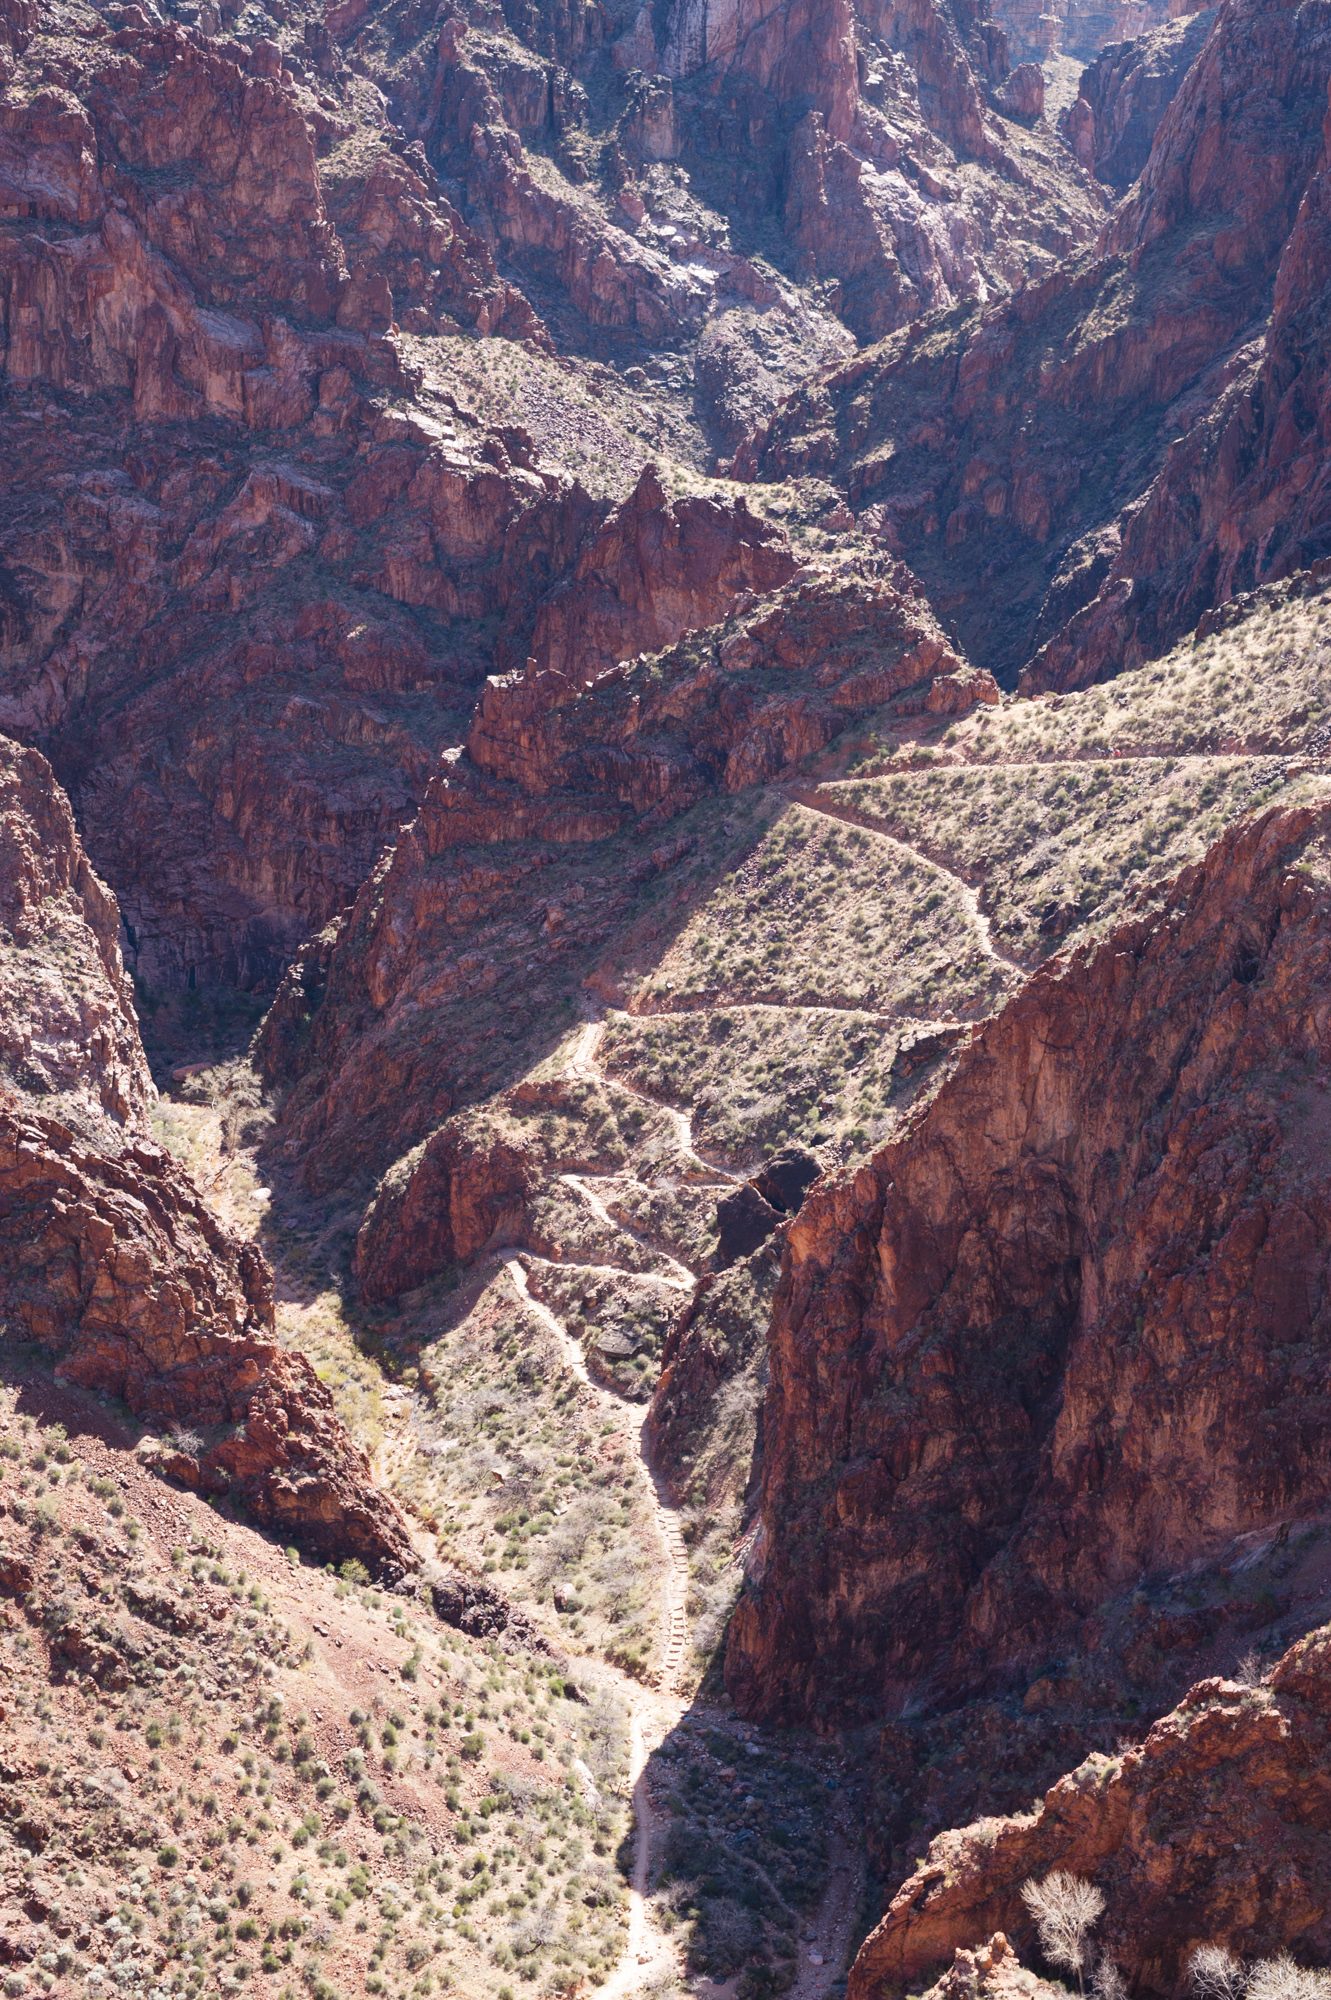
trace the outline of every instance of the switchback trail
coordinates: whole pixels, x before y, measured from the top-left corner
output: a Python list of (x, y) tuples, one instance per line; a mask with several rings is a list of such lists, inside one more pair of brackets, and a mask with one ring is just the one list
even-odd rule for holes
[(575, 1079), (621, 1090), (669, 1118), (681, 1155), (695, 1164), (686, 1177), (700, 1184), (731, 1184), (741, 1178), (730, 1170), (707, 1160), (698, 1152), (693, 1140), (691, 1114), (654, 1096), (621, 1078), (608, 1079), (598, 1060), (599, 1049), (605, 1033), (606, 1021), (599, 1015), (583, 1024), (566, 1064), (566, 1075)]
[(661, 1249), (640, 1233), (612, 1214), (592, 1183), (597, 1177), (566, 1172), (559, 1176), (559, 1180), (583, 1200), (603, 1226), (626, 1237), (670, 1268), (664, 1272), (628, 1272), (624, 1274), (665, 1285), (671, 1289), (692, 1292), (697, 1278), (673, 1255)]
[(654, 1924), (648, 1899), (656, 1844), (656, 1825), (647, 1773), (650, 1758), (681, 1718), (684, 1708), (678, 1692), (687, 1648), (687, 1560), (677, 1515), (650, 1464), (644, 1441), (645, 1406), (633, 1406), (591, 1380), (581, 1347), (557, 1314), (532, 1294), (521, 1258), (513, 1255), (504, 1266), (520, 1300), (555, 1337), (571, 1371), (588, 1392), (613, 1413), (634, 1445), (640, 1472), (650, 1498), (654, 1526), (662, 1551), (661, 1633), (656, 1689), (646, 1689), (626, 1674), (619, 1678), (629, 1710), (629, 1775), (632, 1788), (634, 1856), (629, 1888), (629, 1927), (620, 1963), (592, 2000), (629, 2000), (657, 1979), (679, 1973), (675, 1944)]
[[(551, 1332), (575, 1377), (633, 1440), (640, 1473), (650, 1495), (653, 1522), (663, 1555), (660, 1650), (656, 1689), (646, 1689), (625, 1674), (620, 1683), (629, 1707), (630, 1765), (634, 1830), (628, 1932), (620, 1963), (590, 2000), (634, 2000), (650, 1986), (681, 1975), (677, 1947), (653, 1921), (649, 1895), (658, 1842), (658, 1827), (647, 1774), (651, 1756), (681, 1720), (685, 1708), (678, 1692), (686, 1661), (688, 1565), (678, 1517), (645, 1450), (644, 1427), (648, 1407), (629, 1403), (591, 1378), (581, 1346), (555, 1311), (533, 1295), (523, 1261), (515, 1254), (505, 1264), (517, 1296)], [(864, 1883), (863, 1846), (850, 1838), (842, 1810), (832, 1836), (832, 1862), (819, 1908), (802, 1928), (793, 2000), (827, 2000), (849, 1960)], [(567, 1173), (559, 1178), (585, 1201), (600, 1222), (659, 1258), (668, 1268), (656, 1280), (682, 1292), (693, 1290), (696, 1275), (611, 1213), (590, 1176)], [(564, 1069), (571, 1079), (604, 1085), (608, 1082), (598, 1057), (607, 1025), (600, 1015), (582, 1024)], [(682, 1152), (717, 1182), (733, 1184), (737, 1177), (704, 1161), (693, 1146), (690, 1115), (616, 1078), (614, 1085), (669, 1115)], [(987, 928), (970, 891), (969, 905), (988, 942)]]
[(872, 816), (852, 806), (830, 803), (825, 793), (794, 786), (789, 793), (791, 799), (805, 810), (841, 824), (853, 826), (892, 846), (916, 864), (924, 866), (943, 878), (962, 902), (979, 937), (986, 956), (1024, 980), (1028, 978), (1030, 969), (1002, 950), (994, 940), (990, 920), (981, 907), (976, 889), (958, 872), (917, 846), (900, 838)]

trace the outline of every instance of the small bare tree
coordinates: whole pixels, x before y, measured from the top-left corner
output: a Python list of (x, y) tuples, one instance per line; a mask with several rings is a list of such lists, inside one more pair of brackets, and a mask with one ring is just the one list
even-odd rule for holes
[(1084, 1976), (1089, 1946), (1089, 1934), (1105, 1908), (1104, 1895), (1092, 1882), (1058, 1869), (1038, 1882), (1032, 1877), (1022, 1886), (1021, 1897), (1035, 1922), (1044, 1956), (1054, 1965), (1076, 1973), (1080, 1993), (1084, 1993)]
[(1188, 1976), (1191, 1989), (1198, 2000), (1240, 2000), (1245, 1984), (1244, 1968), (1238, 1958), (1224, 1946), (1206, 1945), (1197, 1948), (1188, 1959)]
[(1122, 1973), (1116, 1963), (1105, 1954), (1098, 1960), (1091, 1982), (1091, 1992), (1094, 2000), (1127, 2000), (1127, 1987)]
[(1277, 1957), (1256, 1962), (1249, 1970), (1246, 1982), (1246, 2000), (1331, 2000), (1331, 1973), (1321, 1970), (1306, 1969), (1298, 1965), (1286, 1951)]

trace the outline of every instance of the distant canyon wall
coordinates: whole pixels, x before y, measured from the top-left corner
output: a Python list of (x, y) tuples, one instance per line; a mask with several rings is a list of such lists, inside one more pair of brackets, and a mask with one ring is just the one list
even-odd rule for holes
[(1060, 53), (1089, 63), (1104, 47), (1132, 40), (1164, 24), (1200, 11), (1198, 0), (995, 0), (995, 15), (1006, 32), (1012, 59), (1041, 61)]

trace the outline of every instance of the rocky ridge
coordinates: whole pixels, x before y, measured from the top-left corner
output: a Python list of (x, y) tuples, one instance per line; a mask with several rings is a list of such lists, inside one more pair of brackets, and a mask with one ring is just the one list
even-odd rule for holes
[[(1308, 1718), (1229, 1689), (1240, 1641), (1271, 1657), (1325, 1614), (1319, 1249), (1326, 713), (1319, 444), (1326, 11), (1234, 0), (1200, 23), (1161, 7), (1012, 9), (1017, 49), (967, 0), (871, 5), (437, 8), (363, 0), (48, 9), (0, 0), (6, 499), (1, 722), (49, 751), (126, 918), (94, 880), (46, 765), (16, 749), (6, 824), (21, 886), (5, 1000), (16, 1126), (8, 1277), (25, 1396), (117, 1392), (165, 1438), (146, 1458), (347, 1567), (322, 1613), (339, 1647), (368, 1586), (435, 1553), (433, 1612), (487, 1655), (513, 1744), (484, 1804), (417, 1788), (402, 1808), (319, 1788), (300, 1829), (334, 1920), (356, 1899), (338, 1829), (391, 1840), (423, 1906), (403, 1977), (440, 1952), (467, 1992), (515, 1972), (616, 1997), (660, 1977), (826, 2000), (853, 1945), (867, 1843), (892, 1907), (853, 1976), (860, 1992), (1047, 1995), (1014, 1958), (1021, 1870), (1082, 1867), (1143, 1916), (1141, 1940), (1110, 1939), (1141, 1991), (1171, 1992), (1188, 1949), (1179, 1885), (1242, 1949), (1316, 1953), (1317, 1797), (1279, 1760)], [(55, 1602), (41, 1505), (0, 1561), (22, 1642), (52, 1686), (123, 1692), (163, 1664), (132, 1621), (163, 1592), (137, 1577), (121, 1611)], [(1161, 1840), (1213, 1781), (1201, 1714), (1215, 1710), (1286, 1874), (1263, 1903), (1246, 1840), (1225, 1870)], [(431, 1900), (482, 1822), (538, 1795), (607, 1842), (633, 1793), (620, 1879), (555, 1835), (517, 1887), (501, 1847)], [(597, 1722), (548, 1796), (531, 1676), (550, 1669), (623, 1716), (623, 1758)], [(923, 1880), (889, 1893), (938, 1829), (1017, 1808), (1096, 1746), (1124, 1781), (1076, 1778), (998, 1832), (945, 1837)], [(283, 974), (255, 1054), (217, 1062), (216, 1026)], [(391, 1779), (406, 1718), (372, 1699), (353, 1725)], [(287, 1977), (293, 1937), (266, 1893), (257, 1991)], [(435, 1642), (405, 1606), (389, 1616), (410, 1685)], [(316, 1927), (302, 1977), (372, 1975)], [(59, 1900), (38, 1887), (7, 1955), (32, 1960)], [(1070, 91), (1066, 53), (1133, 30)], [(153, 1098), (116, 931), (164, 1082)], [(408, 1890), (384, 1880), (377, 1978)], [(1148, 1731), (1198, 1674), (1204, 1693)]]
[[(913, 1990), (960, 1949), (1000, 1927), (1027, 1944), (1030, 1925), (1020, 1899), (1021, 1884), (1060, 1865), (1102, 1885), (1108, 1905), (1096, 1942), (1126, 1977), (1163, 1991), (1180, 1982), (1191, 1950), (1220, 1941), (1269, 1958), (1292, 1946), (1300, 1955), (1323, 1959), (1329, 1948), (1321, 1892), (1331, 1820), (1323, 1773), (1328, 1709), (1328, 1628), (1323, 1626), (1290, 1648), (1263, 1678), (1244, 1682), (1217, 1677), (1201, 1681), (1135, 1745), (1088, 1759), (1018, 1818), (987, 1821), (940, 1837), (860, 1950), (847, 1989), (858, 2000)], [(1221, 1820), (1244, 1827), (1244, 1840), (1218, 1855), (1210, 1827)], [(1255, 1875), (1253, 1849), (1263, 1856)]]
[[(1302, 247), (1317, 224), (1330, 46), (1322, 14), (1229, 0), (1160, 122), (1145, 170), (1101, 235), (1097, 253), (989, 310), (922, 325), (870, 349), (799, 394), (736, 460), (745, 476), (819, 475), (835, 479), (857, 519), (911, 565), (958, 642), (979, 662), (1030, 689), (1077, 684), (1159, 653), (1213, 604), (1280, 571), (1276, 545), (1261, 561), (1243, 537), (1226, 574), (1215, 541), (1166, 469), (1172, 452), (1191, 466), (1217, 425), (1231, 439), (1216, 461), (1229, 465), (1242, 431), (1224, 428), (1229, 403), (1260, 365), (1253, 342), (1273, 341), (1303, 295), (1292, 274), (1321, 270)], [(1156, 584), (1156, 568), (1185, 563), (1191, 595)], [(1279, 489), (1302, 534), (1297, 470)], [(1316, 435), (1315, 408), (1299, 406), (1292, 434)]]
[(150, 1134), (148, 1112), (153, 1095), (118, 946), (116, 906), (86, 862), (67, 804), (40, 754), (4, 742), (3, 895), (5, 1017), (0, 1199), (5, 1221), (0, 1276), (10, 1337), (26, 1339), (56, 1363), (58, 1377), (121, 1399), (159, 1431), (192, 1441), (166, 1445), (165, 1469), (208, 1492), (229, 1494), (255, 1518), (329, 1556), (356, 1556), (395, 1580), (416, 1563), (398, 1510), (373, 1488), (368, 1462), (336, 1420), (328, 1394), (303, 1355), (281, 1351), (274, 1341), (271, 1283), (260, 1252), (223, 1229), (198, 1190)]

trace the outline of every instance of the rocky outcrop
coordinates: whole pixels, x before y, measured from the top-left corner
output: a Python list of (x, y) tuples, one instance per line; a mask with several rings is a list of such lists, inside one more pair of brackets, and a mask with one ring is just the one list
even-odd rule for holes
[(526, 1081), (475, 1110), (463, 1110), (440, 1125), (425, 1142), (394, 1163), (375, 1189), (357, 1237), (353, 1271), (362, 1296), (377, 1303), (390, 1300), (450, 1268), (470, 1264), (487, 1249), (524, 1243), (535, 1248), (528, 1208), (533, 1196), (558, 1173), (611, 1171), (622, 1163), (623, 1151), (607, 1134), (599, 1147), (580, 1132), (581, 1144), (560, 1132), (578, 1131), (578, 1089), (558, 1078), (540, 1082)]
[[(1250, 343), (1272, 313), (1288, 318), (1282, 261), (1311, 227), (1331, 54), (1323, 9), (1270, 8), (1257, 0), (1229, 0), (1159, 125), (1146, 171), (1101, 240), (1099, 259), (1069, 268), (992, 310), (902, 334), (806, 389), (736, 460), (740, 472), (770, 477), (814, 472), (837, 478), (862, 526), (875, 528), (911, 565), (968, 654), (994, 670), (1013, 675), (1044, 640), (1051, 656), (1031, 685), (1062, 685), (1141, 657), (1165, 625), (1131, 614), (1134, 562), (1120, 548), (1139, 530), (1146, 574), (1181, 559), (1199, 524), (1185, 478), (1168, 481), (1167, 458), (1194, 463), (1254, 367)], [(1211, 599), (1226, 586), (1214, 541), (1203, 538)], [(1095, 599), (1103, 636), (1093, 641), (1074, 620)], [(1204, 583), (1189, 596), (1190, 624), (1206, 608)], [(1242, 426), (1216, 452), (1222, 463), (1234, 461)], [(1299, 252), (1296, 268), (1318, 270)], [(1299, 401), (1300, 433), (1311, 428)]]
[[(967, 688), (936, 624), (901, 566), (877, 558), (811, 572), (665, 653), (612, 667), (586, 686), (553, 669), (488, 681), (461, 756), (444, 764), (414, 821), (356, 901), (331, 951), (311, 1009), (307, 980), (298, 972), (280, 996), (260, 1048), (270, 1078), (295, 1086), (283, 1112), (285, 1143), (300, 1154), (311, 1186), (385, 1171), (474, 1094), (512, 1083), (512, 1053), (566, 1009), (570, 983), (586, 976), (697, 841), (668, 825), (704, 801), (769, 782), (827, 745), (855, 715), (896, 702), (921, 708), (937, 686), (968, 707), (993, 691), (984, 675)], [(438, 1140), (417, 1165), (432, 1178)], [(414, 1197), (399, 1189), (387, 1198), (414, 1211)], [(422, 1195), (422, 1215), (443, 1213), (431, 1195)]]
[(553, 1649), (534, 1623), (489, 1583), (457, 1569), (433, 1575), (428, 1582), (433, 1610), (443, 1623), (473, 1637), (549, 1656)]
[(429, 1140), (396, 1163), (376, 1190), (356, 1238), (355, 1273), (362, 1296), (374, 1303), (392, 1299), (457, 1264), (467, 1264), (502, 1232), (512, 1237), (544, 1164), (528, 1145), (503, 1143), (484, 1125), (478, 1132), (465, 1116), (445, 1123)]
[(1000, 1927), (1025, 1944), (1032, 1931), (1019, 1894), (1023, 1882), (1062, 1868), (1096, 1883), (1107, 1901), (1095, 1942), (1139, 1992), (1172, 1993), (1182, 1989), (1189, 1954), (1201, 1945), (1221, 1945), (1239, 1956), (1264, 1957), (1290, 1948), (1300, 1960), (1325, 1961), (1331, 1946), (1322, 1886), (1331, 1857), (1331, 1789), (1326, 1776), (1331, 1720), (1331, 1628), (1323, 1627), (1289, 1649), (1262, 1684), (1204, 1679), (1143, 1738), (1114, 1756), (1095, 1755), (1053, 1787), (1028, 1813), (940, 1835), (860, 1950), (847, 1987), (852, 2000), (880, 2000), (914, 1991), (950, 1959)]
[(1078, 158), (1098, 179), (1122, 193), (1145, 168), (1159, 124), (1214, 24), (1214, 11), (1209, 8), (1165, 25), (1133, 41), (1111, 43), (1082, 74), (1078, 95), (1062, 116), (1061, 127)]
[(1144, 1575), (1210, 1560), (1233, 1539), (1327, 1505), (1325, 1341), (1328, 1177), (1320, 1138), (1328, 1028), (1322, 994), (1331, 946), (1325, 855), (1331, 820), (1320, 783), (1313, 802), (1243, 822), (1177, 883), (1161, 911), (1040, 972), (964, 1049), (951, 1076), (903, 1135), (861, 1168), (821, 1183), (791, 1225), (772, 1327), (758, 1548), (729, 1636), (726, 1681), (747, 1710), (789, 1720), (889, 1714), (926, 1693), (937, 1703), (1030, 1674), (1044, 1656), (1079, 1647), (1094, 1657), (1105, 1605)]
[(1023, 67), (1010, 75), (1003, 37), (972, 7), (941, 0), (894, 0), (857, 9), (834, 57), (818, 63), (825, 94), (793, 129), (787, 161), (784, 225), (805, 269), (835, 286), (836, 310), (862, 339), (876, 339), (929, 311), (969, 298), (984, 299), (1037, 275), (1090, 239), (1097, 206), (1038, 128), (1019, 144), (1004, 118), (1030, 124), (1040, 118), (1043, 82)]
[(749, 1501), (759, 1412), (762, 1404), (766, 1357), (763, 1337), (779, 1269), (780, 1236), (770, 1232), (751, 1253), (704, 1277), (691, 1301), (668, 1333), (663, 1347), (661, 1372), (644, 1427), (644, 1436), (655, 1466), (679, 1500), (719, 1513), (728, 1503)]
[(25, 41), (0, 117), (0, 367), (8, 382), (0, 602), (0, 723), (46, 748), (73, 795), (92, 852), (121, 899), (132, 966), (146, 985), (272, 984), (295, 945), (349, 902), (385, 840), (414, 809), (440, 750), (459, 734), (472, 689), (493, 661), (494, 621), (504, 612), (521, 624), (572, 554), (593, 510), (584, 493), (534, 465), (530, 441), (514, 429), (491, 430), (447, 400), (422, 413), (388, 327), (399, 308), (418, 327), (540, 332), (441, 194), (428, 163), (403, 159), (369, 133), (323, 169), (318, 149), (349, 140), (274, 51), (212, 41), (133, 15), (122, 28), (82, 15)]
[(119, 912), (86, 859), (68, 804), (43, 757), (0, 738), (0, 1015), (5, 1027), (5, 1073), (8, 1086), (37, 1103), (89, 1111), (124, 1125), (142, 1120), (153, 1094), (119, 944)]
[(668, 501), (656, 466), (647, 466), (629, 498), (584, 543), (569, 574), (539, 608), (531, 641), (531, 666), (578, 684), (637, 654), (662, 651), (690, 631), (715, 624), (740, 596), (761, 596), (787, 582), (798, 565), (785, 536), (755, 516), (740, 499), (730, 508), (705, 495)]
[(63, 1379), (119, 1397), (148, 1423), (200, 1430), (197, 1447), (167, 1458), (170, 1470), (213, 1493), (228, 1492), (255, 1517), (323, 1555), (356, 1554), (392, 1578), (415, 1565), (406, 1530), (394, 1506), (375, 1491), (367, 1459), (350, 1441), (309, 1361), (275, 1343), (271, 1281), (261, 1253), (221, 1227), (187, 1176), (148, 1135), (147, 1112), (152, 1093), (118, 945), (118, 912), (85, 858), (66, 802), (43, 758), (0, 739), (0, 1307), (10, 1338), (34, 1342)]
[(1059, 53), (1090, 62), (1108, 47), (1152, 34), (1159, 27), (1185, 18), (1196, 10), (1197, 0), (999, 0), (994, 10), (1016, 58), (1037, 62)]
[[(325, 371), (349, 364), (391, 381), (398, 371), (392, 351), (365, 337), (387, 325), (352, 279), (324, 210), (311, 136), (289, 93), (274, 78), (247, 72), (236, 60), (173, 29), (121, 28), (61, 50), (65, 60), (32, 94), (16, 88), (3, 112), (6, 227), (0, 235), (0, 366), (13, 384), (43, 381), (62, 389), (126, 391), (137, 418), (156, 420), (216, 414), (283, 428), (313, 416)], [(39, 42), (24, 52), (30, 65), (40, 65)]]
[(114, 438), (101, 432), (84, 441), (93, 465), (67, 490), (69, 442), (32, 412), (9, 429), (25, 449), (23, 503), (8, 514), (8, 658), (0, 677), (0, 715), (11, 729), (41, 738), (69, 785), (93, 851), (122, 899), (133, 968), (149, 986), (272, 983), (294, 947), (350, 901), (384, 841), (414, 809), (441, 749), (460, 733), (471, 689), (492, 663), (494, 617), (502, 605), (520, 627), (573, 551), (593, 509), (582, 492), (534, 469), (519, 437), (489, 439), (465, 420), (449, 431), (389, 415), (377, 416), (356, 444), (327, 448), (304, 436), (274, 455), (224, 436), (204, 459), (189, 438), (158, 436), (138, 447), (133, 476), (107, 462)]
[(1323, 121), (1322, 156), (1304, 194), (1277, 271), (1271, 320), (1261, 344), (1241, 356), (1207, 420), (1173, 440), (1157, 479), (1123, 524), (1121, 542), (1093, 599), (1031, 660), (1023, 683), (1032, 690), (1085, 685), (1155, 653), (1195, 625), (1204, 614), (1269, 581), (1291, 576), (1331, 555), (1331, 526), (1326, 469), (1331, 426), (1331, 360), (1326, 337), (1328, 272), (1331, 268), (1331, 118)]
[(626, 663), (584, 690), (555, 672), (489, 681), (470, 726), (467, 749), (475, 770), (540, 798), (561, 790), (599, 800), (602, 813), (628, 808), (663, 816), (681, 812), (715, 787), (731, 792), (768, 780), (823, 748), (853, 714), (919, 688), (922, 700), (941, 683), (963, 712), (993, 692), (986, 675), (969, 681), (903, 567), (873, 556), (867, 562), (812, 568), (771, 599), (738, 609), (724, 625), (690, 637), (665, 655), (656, 674)]
[(527, 298), (498, 274), (490, 248), (448, 201), (420, 145), (390, 144), (365, 159), (358, 147), (344, 166), (337, 152), (321, 167), (320, 180), (330, 219), (336, 229), (350, 269), (386, 293), (384, 308), (404, 331), (423, 336), (465, 327), (482, 336), (496, 335), (549, 349), (550, 337)]

